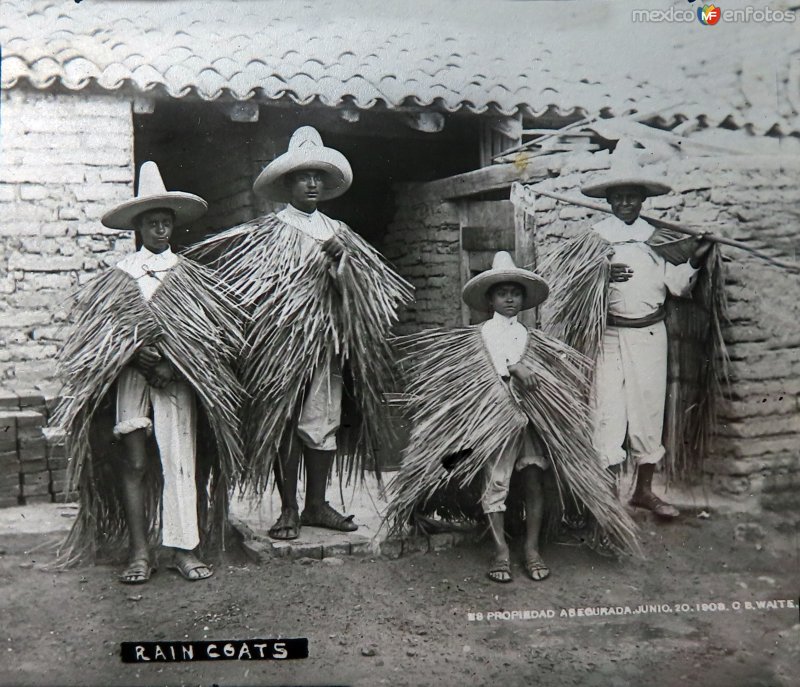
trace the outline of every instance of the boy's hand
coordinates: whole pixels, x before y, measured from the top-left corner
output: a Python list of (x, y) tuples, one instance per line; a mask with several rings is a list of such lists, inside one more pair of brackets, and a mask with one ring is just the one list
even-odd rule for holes
[(135, 361), (139, 368), (148, 372), (161, 360), (161, 356), (157, 349), (153, 346), (143, 346), (135, 353)]
[(153, 366), (148, 377), (148, 383), (155, 388), (160, 389), (164, 388), (174, 380), (174, 370), (171, 364), (167, 360), (162, 360)]
[(335, 263), (339, 261), (344, 252), (344, 245), (337, 236), (333, 236), (324, 242), (321, 247), (331, 261)]
[(534, 390), (537, 386), (534, 372), (528, 367), (522, 363), (516, 363), (518, 364), (511, 365), (507, 368), (512, 377), (518, 380), (524, 389), (528, 391)]
[(713, 246), (713, 242), (706, 239), (702, 236), (700, 236), (698, 245), (694, 253), (690, 259), (691, 266), (696, 269), (702, 266), (708, 253)]
[(625, 282), (632, 278), (634, 273), (633, 269), (626, 264), (622, 263), (610, 263), (609, 282)]

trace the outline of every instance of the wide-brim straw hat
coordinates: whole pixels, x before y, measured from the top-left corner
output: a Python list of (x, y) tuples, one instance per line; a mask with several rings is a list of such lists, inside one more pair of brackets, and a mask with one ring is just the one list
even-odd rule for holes
[(332, 199), (345, 193), (352, 183), (353, 177), (351, 166), (343, 154), (334, 149), (324, 146), (320, 135), (314, 127), (304, 126), (296, 130), (291, 137), (287, 152), (276, 158), (266, 166), (254, 182), (253, 189), (255, 193), (267, 199), (279, 202), (290, 202), (291, 192), (284, 182), (283, 177), (292, 172), (311, 169), (321, 171), (325, 176), (324, 183), (319, 194), (319, 201)]
[(496, 284), (505, 283), (516, 283), (523, 287), (525, 292), (522, 308), (524, 310), (536, 307), (546, 299), (549, 293), (549, 288), (545, 280), (532, 271), (517, 267), (509, 253), (505, 251), (498, 251), (493, 258), (492, 268), (470, 279), (465, 285), (462, 292), (462, 299), (472, 309), (483, 312), (491, 312), (487, 296), (489, 289)]
[(643, 188), (647, 197), (662, 195), (670, 192), (672, 188), (665, 180), (645, 171), (641, 164), (639, 154), (629, 139), (620, 139), (611, 157), (611, 164), (609, 169), (594, 177), (592, 181), (582, 186), (581, 191), (584, 195), (595, 198), (606, 198), (608, 190), (614, 187), (625, 186), (637, 186)]
[(206, 213), (208, 206), (204, 199), (194, 194), (177, 191), (167, 191), (156, 163), (148, 160), (141, 165), (136, 197), (117, 206), (103, 215), (101, 222), (105, 227), (121, 230), (134, 230), (134, 218), (147, 210), (168, 209), (174, 213), (174, 225), (178, 226), (197, 219)]

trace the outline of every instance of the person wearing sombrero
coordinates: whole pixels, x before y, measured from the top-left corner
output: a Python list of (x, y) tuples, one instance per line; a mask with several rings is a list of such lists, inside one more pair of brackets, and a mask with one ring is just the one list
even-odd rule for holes
[[(420, 513), (476, 520), (481, 512), (487, 521), (495, 551), (487, 577), (503, 584), (512, 580), (505, 514), (512, 475), (519, 472), (522, 481), (525, 525), (524, 567), (529, 578), (538, 582), (551, 574), (540, 553), (540, 533), (546, 509), (548, 522), (558, 522), (565, 501), (578, 500), (597, 516), (622, 550), (637, 550), (635, 527), (610, 491), (610, 478), (591, 457), (592, 447), (587, 404), (590, 363), (585, 357), (557, 340), (519, 322), (519, 312), (539, 306), (548, 296), (548, 286), (538, 274), (515, 266), (511, 254), (501, 251), (495, 255), (492, 268), (468, 280), (461, 297), (472, 309), (492, 314), (484, 324), (459, 328), (430, 330), (400, 338), (412, 424), (411, 437), (398, 475), (389, 486), (390, 502), (386, 517), (390, 527), (401, 533)], [(561, 493), (545, 505), (544, 475), (553, 471)]]
[(195, 553), (202, 539), (222, 544), (227, 520), (228, 482), (241, 471), (242, 455), (238, 418), (243, 392), (231, 365), (244, 342), (240, 329), (245, 316), (228, 287), (209, 269), (173, 253), (169, 245), (173, 227), (198, 219), (207, 211), (206, 201), (193, 194), (166, 190), (156, 163), (147, 161), (141, 166), (136, 197), (108, 211), (101, 220), (104, 227), (137, 234), (142, 246), (72, 293), (71, 328), (57, 358), (64, 386), (52, 424), (65, 430), (71, 482), (80, 490), (79, 514), (63, 548), (62, 561), (67, 564), (99, 552), (120, 553), (127, 538), (128, 562), (119, 579), (126, 584), (146, 583), (156, 568), (150, 547), (158, 541), (169, 551), (170, 565), (189, 582), (207, 578), (213, 572)]
[[(274, 539), (297, 539), (302, 525), (345, 531), (358, 529), (351, 516), (342, 515), (328, 503), (325, 494), (334, 459), (339, 455), (339, 477), (360, 473), (370, 463), (388, 425), (383, 399), (393, 384), (393, 355), (388, 338), (400, 304), (411, 300), (412, 290), (368, 243), (343, 223), (327, 216), (318, 209), (318, 203), (343, 195), (352, 183), (352, 170), (346, 158), (338, 151), (324, 145), (317, 130), (306, 125), (293, 132), (286, 152), (271, 162), (254, 181), (254, 193), (270, 201), (288, 204), (279, 213), (263, 216), (205, 240), (191, 250), (198, 256), (216, 255), (220, 275), (238, 289), (252, 316), (240, 370), (251, 399), (245, 410), (247, 468), (241, 479), (241, 487), (260, 496), (268, 487), (273, 470), (282, 503), (281, 514), (269, 533)], [(305, 498), (301, 515), (297, 495), (300, 457), (305, 465)]]
[[(667, 477), (697, 469), (703, 434), (709, 432), (711, 401), (691, 397), (679, 386), (694, 374), (701, 385), (705, 383), (699, 370), (676, 372), (667, 419), (668, 432), (664, 432), (668, 350), (667, 319), (670, 331), (705, 328), (709, 340), (701, 355), (715, 358), (712, 326), (708, 328), (709, 313), (719, 318), (718, 301), (720, 264), (717, 253), (703, 273), (701, 300), (705, 300), (705, 314), (698, 308), (700, 322), (681, 321), (681, 309), (672, 310), (672, 299), (690, 297), (712, 244), (706, 240), (672, 241), (639, 216), (645, 198), (666, 194), (672, 189), (664, 180), (641, 165), (644, 153), (626, 139), (619, 141), (611, 157), (610, 168), (580, 188), (585, 196), (607, 199), (613, 214), (574, 239), (563, 242), (544, 262), (543, 269), (554, 289), (547, 330), (596, 360), (593, 384), (592, 405), (595, 443), (603, 465), (615, 475), (629, 454), (636, 469), (636, 480), (630, 503), (669, 520), (680, 515), (676, 508), (654, 494), (651, 481), (656, 467), (667, 454)], [(692, 357), (672, 347), (675, 366)], [(713, 370), (705, 361), (702, 367), (710, 380)], [(680, 243), (679, 250), (664, 250)], [(663, 441), (668, 436), (668, 452)]]

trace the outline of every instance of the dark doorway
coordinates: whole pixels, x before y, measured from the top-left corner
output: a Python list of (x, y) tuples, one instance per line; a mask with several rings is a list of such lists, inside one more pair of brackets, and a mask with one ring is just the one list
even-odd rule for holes
[(404, 114), (385, 110), (351, 113), (349, 117), (358, 121), (345, 121), (341, 110), (333, 108), (261, 105), (257, 122), (237, 122), (230, 120), (225, 103), (158, 101), (153, 114), (135, 115), (134, 153), (137, 169), (147, 159), (158, 163), (168, 189), (197, 193), (209, 202), (209, 215), (175, 233), (177, 248), (195, 242), (207, 234), (231, 227), (277, 208), (255, 197), (252, 191), (252, 182), (267, 163), (286, 150), (291, 133), (300, 126), (311, 125), (319, 130), (326, 145), (340, 150), (350, 161), (354, 174), (353, 186), (346, 194), (321, 206), (321, 211), (345, 222), (380, 249), (385, 229), (394, 214), (393, 184), (423, 182), (475, 169), (479, 163), (479, 119), (473, 116), (447, 115), (443, 130), (437, 133), (422, 133), (407, 126)]

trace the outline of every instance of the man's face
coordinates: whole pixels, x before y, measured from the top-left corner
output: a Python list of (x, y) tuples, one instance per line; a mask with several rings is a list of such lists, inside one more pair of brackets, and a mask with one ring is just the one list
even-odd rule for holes
[(308, 212), (312, 212), (316, 209), (320, 194), (322, 193), (325, 183), (325, 173), (319, 170), (299, 170), (287, 176), (286, 182), (290, 192), (291, 204), (301, 210)]
[(610, 189), (607, 196), (608, 201), (615, 216), (627, 224), (632, 224), (639, 216), (645, 196), (643, 190), (637, 186), (618, 186)]
[(521, 311), (525, 294), (524, 290), (519, 284), (513, 283), (500, 283), (491, 288), (488, 295), (489, 301), (493, 311), (507, 317), (514, 317)]
[(166, 209), (155, 209), (144, 212), (136, 218), (135, 224), (145, 248), (154, 253), (160, 253), (169, 248), (169, 242), (173, 231), (174, 221), (173, 211)]

